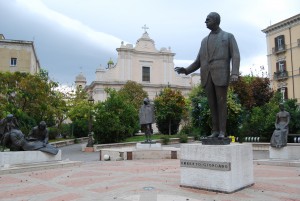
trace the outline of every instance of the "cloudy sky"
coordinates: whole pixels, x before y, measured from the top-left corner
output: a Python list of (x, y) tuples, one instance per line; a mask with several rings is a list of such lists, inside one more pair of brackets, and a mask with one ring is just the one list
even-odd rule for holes
[(77, 0), (0, 0), (0, 33), (4, 34), (6, 39), (25, 40), (34, 41), (36, 49), (42, 68), (48, 70), (51, 78), (59, 83), (70, 85), (74, 84), (75, 76), (82, 72), (87, 78), (88, 84), (95, 79), (95, 71), (101, 64), (104, 68), (111, 57), (116, 62), (117, 55), (116, 48), (120, 47), (121, 41), (134, 45), (144, 32), (142, 27), (145, 23), (148, 27), (149, 36), (154, 40), (158, 50), (162, 47), (170, 47), (175, 54), (175, 66), (186, 66), (194, 60), (198, 52), (201, 41), (209, 32), (204, 23), (207, 14), (212, 11), (218, 12), (221, 16), (221, 28), (234, 34), (240, 49), (241, 57), (241, 71), (245, 74), (250, 74), (250, 69), (257, 70), (261, 66), (267, 67), (265, 34), (261, 30), (273, 24), (298, 14), (300, 10), (300, 0), (253, 0), (249, 1), (227, 0), (204, 1), (199, 0)]

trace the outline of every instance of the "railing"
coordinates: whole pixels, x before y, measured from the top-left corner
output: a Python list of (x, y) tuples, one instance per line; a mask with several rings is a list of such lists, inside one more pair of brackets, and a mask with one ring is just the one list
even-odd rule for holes
[(286, 45), (284, 44), (282, 45), (281, 45), (277, 47), (272, 48), (272, 52), (273, 54), (277, 54), (283, 52), (287, 51), (286, 50)]
[(273, 75), (274, 80), (278, 80), (287, 79), (288, 77), (288, 72), (286, 71), (281, 71), (277, 72), (274, 72), (274, 77)]

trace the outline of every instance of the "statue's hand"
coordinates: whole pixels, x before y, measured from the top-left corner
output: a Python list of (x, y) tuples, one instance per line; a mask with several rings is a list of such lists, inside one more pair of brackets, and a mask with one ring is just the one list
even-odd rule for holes
[(230, 80), (230, 82), (234, 82), (238, 81), (238, 75), (231, 75)]
[(187, 74), (186, 71), (186, 69), (182, 67), (175, 67), (175, 71), (179, 74)]

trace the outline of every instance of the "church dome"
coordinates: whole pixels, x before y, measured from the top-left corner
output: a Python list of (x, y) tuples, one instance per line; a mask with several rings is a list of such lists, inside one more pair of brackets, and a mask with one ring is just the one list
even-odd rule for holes
[(150, 39), (149, 34), (146, 32), (144, 32), (141, 38), (146, 39)]
[(110, 65), (114, 65), (114, 63), (111, 58), (110, 59), (107, 64)]
[(76, 76), (76, 82), (86, 82), (86, 78), (82, 73), (82, 71), (80, 74)]

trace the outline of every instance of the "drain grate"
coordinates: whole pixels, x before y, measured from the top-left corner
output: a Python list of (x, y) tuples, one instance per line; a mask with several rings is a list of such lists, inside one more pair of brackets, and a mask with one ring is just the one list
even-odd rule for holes
[(142, 188), (146, 191), (151, 191), (155, 189), (154, 187), (144, 187)]

